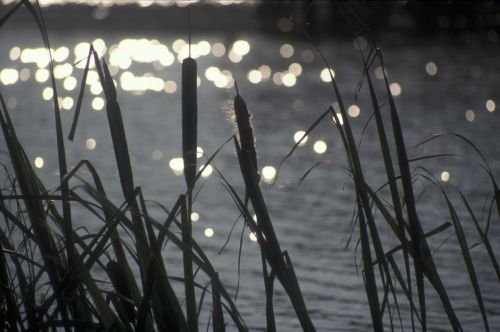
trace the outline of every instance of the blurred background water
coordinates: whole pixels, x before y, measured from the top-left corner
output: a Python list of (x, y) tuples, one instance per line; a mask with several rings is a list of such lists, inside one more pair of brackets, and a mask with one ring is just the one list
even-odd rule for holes
[[(371, 321), (356, 253), (357, 233), (349, 230), (354, 211), (353, 186), (342, 166), (346, 164), (345, 152), (330, 118), (325, 120), (281, 167), (275, 184), (271, 186), (278, 165), (302, 133), (329, 105), (337, 106), (326, 67), (312, 45), (287, 18), (291, 15), (300, 22), (308, 18), (300, 6), (264, 8), (258, 4), (192, 6), (192, 55), (198, 61), (198, 80), (200, 166), (234, 133), (231, 111), (235, 79), (252, 115), (264, 193), (282, 247), (290, 252), (311, 316), (319, 331), (370, 331)], [(55, 64), (55, 73), (65, 134), (71, 126), (89, 42), (109, 64), (117, 85), (136, 183), (143, 188), (146, 198), (170, 208), (185, 189), (181, 160), (181, 129), (180, 61), (188, 55), (187, 10), (178, 6), (155, 6), (154, 1), (141, 1), (138, 6), (112, 7), (106, 2), (95, 2), (88, 6), (55, 6), (45, 8)], [(419, 22), (397, 8), (392, 14), (383, 12), (392, 29), (375, 29), (383, 53), (387, 73), (399, 112), (408, 148), (437, 132), (457, 132), (472, 140), (487, 158), (495, 177), (500, 176), (498, 140), (500, 124), (496, 103), (500, 97), (498, 89), (500, 65), (498, 35), (495, 28), (457, 29), (455, 16), (435, 16), (435, 28), (417, 34), (406, 25)], [(53, 96), (48, 70), (48, 58), (37, 29), (27, 12), (19, 12), (0, 31), (0, 87), (27, 154), (48, 188), (56, 188), (58, 179), (52, 100)], [(243, 222), (238, 223), (223, 254), (217, 255), (239, 214), (213, 168), (217, 168), (243, 196), (244, 188), (232, 142), (222, 149), (202, 178), (194, 206), (193, 235), (210, 256), (224, 283), (235, 295), (240, 237)], [(454, 185), (464, 192), (484, 226), (492, 191), (486, 173), (473, 162), (480, 157), (462, 141), (448, 137), (408, 150), (411, 157), (450, 153), (462, 156), (414, 161), (419, 213), (426, 232), (448, 221), (445, 206), (436, 189), (420, 176), (423, 166), (449, 189), (452, 197), (458, 202)], [(308, 26), (309, 31), (329, 32), (328, 38), (319, 38), (319, 45), (333, 71), (349, 113), (360, 148), (368, 182), (376, 189), (386, 181), (366, 85), (356, 92), (363, 73), (359, 50), (368, 53), (368, 35), (363, 32), (356, 42), (353, 33)], [(70, 167), (84, 159), (90, 160), (101, 175), (109, 195), (118, 203), (122, 201), (101, 88), (95, 71), (91, 68), (87, 81), (83, 106), (74, 142), (65, 141)], [(481, 318), (455, 236), (451, 228), (429, 239), (442, 278), (466, 331), (476, 331), (482, 328)], [(251, 331), (265, 331), (265, 305), (259, 249), (247, 229), (243, 237), (238, 306)], [(471, 249), (492, 328), (500, 328), (500, 287), (482, 244)], [(277, 285), (275, 303), (277, 325), (283, 332), (301, 329), (283, 290)], [(433, 332), (450, 330), (436, 294), (428, 287), (428, 320)], [(164, 252), (172, 275), (183, 275), (180, 253), (169, 245)], [(464, 208), (458, 209), (471, 246), (480, 240)], [(90, 216), (76, 209), (76, 224), (93, 231), (102, 226)], [(497, 215), (489, 228), (490, 241), (499, 253), (500, 228)], [(379, 225), (387, 251), (397, 244), (386, 224)], [(385, 104), (380, 63), (370, 69)], [(164, 219), (161, 209), (151, 203), (152, 215)], [(7, 162), (5, 142), (1, 138), (2, 162)], [(401, 305), (403, 317), (409, 317), (406, 302)], [(316, 8), (315, 23), (325, 20)], [(200, 324), (206, 324), (209, 315), (206, 309)], [(300, 184), (302, 175), (319, 163)]]

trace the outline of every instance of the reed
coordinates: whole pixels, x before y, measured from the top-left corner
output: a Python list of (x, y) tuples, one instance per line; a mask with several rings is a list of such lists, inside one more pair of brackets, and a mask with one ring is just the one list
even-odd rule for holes
[[(197, 151), (197, 115), (198, 111), (197, 98), (197, 64), (195, 60), (190, 57), (183, 60), (182, 67), (182, 148), (184, 167), (184, 173), (187, 189), (187, 193), (186, 202), (183, 206), (182, 213), (182, 227), (183, 240), (188, 249), (191, 249), (191, 243), (192, 233), (191, 229), (192, 195), (196, 179)], [(193, 268), (189, 254), (185, 253), (183, 255), (184, 264), (185, 286), (187, 314), (190, 331), (198, 331), (198, 324), (194, 283)]]

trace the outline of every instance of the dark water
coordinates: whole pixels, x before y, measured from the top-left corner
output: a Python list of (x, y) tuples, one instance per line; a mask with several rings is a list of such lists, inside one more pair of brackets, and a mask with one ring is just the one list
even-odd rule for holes
[[(371, 322), (361, 275), (357, 274), (361, 258), (356, 249), (358, 234), (356, 228), (348, 245), (349, 227), (354, 211), (353, 186), (343, 167), (347, 161), (339, 136), (328, 118), (282, 167), (274, 187), (262, 182), (266, 200), (282, 247), (290, 253), (313, 321), (319, 331), (370, 331)], [(227, 55), (232, 43), (216, 35), (194, 36), (194, 43), (205, 39), (211, 46), (218, 41), (226, 46), (226, 54), (220, 58), (210, 54), (198, 58), (198, 70), (201, 81), (199, 92), (199, 144), (209, 156), (234, 133), (229, 112), (235, 88), (217, 88), (204, 74), (209, 66), (230, 70), (253, 116), (260, 169), (266, 165), (276, 167), (292, 147), (294, 132), (305, 129), (325, 110), (336, 101), (330, 85), (319, 78), (324, 66), (315, 52), (311, 62), (306, 61), (313, 47), (305, 42), (292, 42), (286, 34), (271, 39), (261, 35), (247, 35), (235, 38), (249, 41), (250, 50), (238, 64), (229, 61)], [(471, 139), (481, 150), (488, 160), (494, 176), (500, 177), (500, 164), (498, 144), (500, 123), (498, 111), (487, 111), (486, 102), (500, 100), (499, 90), (500, 48), (486, 39), (475, 37), (450, 41), (443, 38), (382, 44), (389, 80), (400, 85), (402, 92), (396, 98), (407, 146), (411, 147), (432, 134), (443, 131), (459, 133)], [(185, 190), (183, 177), (174, 175), (169, 165), (171, 159), (181, 156), (180, 103), (180, 65), (177, 60), (160, 71), (151, 64), (133, 61), (129, 69), (119, 69), (115, 77), (120, 87), (118, 91), (137, 186), (141, 186), (146, 198), (171, 207), (179, 194)], [(472, 160), (481, 160), (475, 151), (458, 139), (444, 138), (408, 151), (411, 157), (450, 153), (462, 156), (414, 161), (419, 213), (426, 232), (449, 220), (443, 199), (432, 186), (419, 175), (424, 173), (420, 165), (440, 180), (443, 172), (449, 172), (449, 180), (445, 185), (457, 206), (470, 247), (480, 239), (457, 196), (454, 185), (459, 187), (469, 200), (477, 215), (484, 224), (491, 199), (489, 178)], [(36, 170), (49, 188), (58, 182), (52, 103), (43, 100), (42, 93), (49, 83), (35, 81), (36, 64), (9, 59), (10, 50), (17, 46), (23, 49), (42, 46), (37, 34), (30, 29), (2, 30), (0, 58), (1, 68), (29, 69), (31, 78), (1, 88), (30, 159), (43, 158), (43, 167)], [(240, 221), (225, 251), (217, 255), (238, 215), (237, 208), (213, 172), (203, 183), (194, 207), (200, 218), (193, 226), (194, 236), (210, 256), (223, 281), (234, 295), (236, 287)], [(386, 181), (373, 120), (364, 128), (371, 115), (369, 95), (364, 84), (356, 101), (356, 86), (361, 77), (361, 61), (351, 42), (332, 41), (320, 45), (333, 69), (346, 105), (358, 104), (361, 111), (359, 117), (350, 119), (356, 136), (361, 142), (360, 150), (367, 180), (375, 189)], [(93, 97), (88, 85), (74, 142), (66, 141), (69, 166), (75, 166), (81, 158), (90, 160), (101, 174), (108, 192), (120, 204), (121, 198), (112, 145), (104, 111), (92, 111)], [(441, 276), (466, 331), (477, 331), (483, 328), (481, 318), (456, 239), (450, 228), (428, 239)], [(265, 331), (264, 296), (259, 249), (246, 232), (243, 237), (240, 288), (237, 304), (250, 330)], [(114, 33), (96, 33), (78, 34), (54, 30), (51, 38), (54, 49), (67, 46), (70, 56), (61, 63), (75, 63), (74, 48), (78, 43), (101, 38), (109, 48), (127, 38), (157, 39), (176, 57), (171, 45), (180, 36), (171, 34), (129, 35)], [(500, 328), (500, 286), (483, 247), (480, 243), (471, 250), (492, 330)], [(177, 83), (177, 91), (172, 93), (149, 91), (139, 93), (124, 91), (119, 77), (126, 71), (140, 77), (148, 73), (158, 78)], [(287, 71), (291, 63), (300, 63), (302, 71), (294, 86), (275, 85), (273, 78), (255, 85), (246, 78), (249, 71), (267, 64), (273, 73)], [(244, 190), (233, 146), (229, 142), (212, 162), (243, 196)], [(281, 331), (301, 330), (282, 288), (276, 285), (275, 308), (277, 324)], [(432, 331), (450, 331), (438, 298), (428, 285), (428, 323)], [(175, 247), (167, 246), (165, 256), (172, 275), (182, 275), (181, 257)], [(494, 209), (489, 234), (496, 253), (500, 253), (500, 226)], [(95, 230), (102, 226), (88, 215), (75, 209), (77, 224)], [(379, 227), (386, 251), (397, 244), (388, 226), (380, 222)], [(75, 106), (61, 112), (66, 134), (69, 130)], [(58, 79), (60, 96), (76, 99), (78, 88), (70, 91), (63, 89), (63, 79)], [(294, 54), (288, 59), (280, 55), (280, 47), (286, 43), (293, 44)], [(408, 303), (400, 296), (402, 314), (405, 327), (409, 324)], [(314, 153), (313, 144), (321, 139), (328, 147), (324, 154)], [(431, 76), (425, 70), (429, 61), (437, 65), (437, 75)], [(320, 161), (324, 162), (313, 170), (299, 186), (298, 182), (308, 169)], [(80, 82), (83, 70), (75, 68), (71, 74)], [(165, 216), (152, 204), (152, 213), (161, 220)], [(91, 137), (95, 142), (95, 149), (88, 150), (85, 143)], [(202, 316), (202, 323), (206, 324), (209, 312), (208, 306)], [(473, 110), (474, 121), (467, 121), (467, 110)], [(205, 236), (206, 228), (213, 229), (213, 237)], [(387, 100), (382, 93), (380, 103)], [(202, 275), (198, 281), (206, 282)]]

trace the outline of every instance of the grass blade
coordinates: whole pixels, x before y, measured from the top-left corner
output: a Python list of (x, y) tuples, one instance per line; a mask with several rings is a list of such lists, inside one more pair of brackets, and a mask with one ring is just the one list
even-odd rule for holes
[(94, 53), (93, 45), (90, 45), (89, 52), (86, 61), (82, 78), (82, 81), (78, 97), (76, 106), (73, 120), (70, 131), (68, 137), (69, 141), (73, 141), (75, 132), (81, 109), (85, 88), (91, 58)]
[(22, 4), (22, 1), (20, 1), (15, 5), (6, 13), (0, 18), (0, 29), (10, 18), (19, 8)]
[[(410, 237), (413, 244), (412, 249), (414, 253), (414, 262), (416, 278), (421, 314), (422, 329), (425, 331), (427, 327), (426, 321), (425, 302), (425, 293), (423, 281), (424, 268), (429, 270), (427, 276), (438, 293), (450, 321), (455, 330), (462, 330), (461, 326), (439, 277), (436, 268), (426, 241), (424, 237), (420, 222), (416, 210), (411, 175), (401, 127), (394, 99), (391, 93), (388, 81), (384, 71), (383, 70), (385, 88), (389, 101), (389, 106), (394, 139), (395, 143), (402, 182), (410, 229)], [(383, 59), (380, 53), (378, 53), (379, 58), (383, 67)]]
[(481, 228), (478, 221), (469, 204), (463, 193), (460, 190), (459, 193), (466, 208), (479, 234), (481, 239), (484, 243), (489, 257), (493, 267), (496, 273), (498, 281), (500, 282), (500, 273), (499, 266), (497, 261), (491, 244), (487, 235)]
[(18, 331), (18, 322), (21, 322), (21, 317), (16, 303), (15, 298), (14, 288), (10, 279), (8, 275), (8, 271), (7, 262), (4, 252), (3, 246), (0, 243), (0, 302), (3, 308), (0, 308), (0, 316), (3, 318), (0, 318), (0, 326), (8, 326), (11, 331)]
[(427, 175), (423, 175), (424, 177), (437, 187), (444, 197), (454, 228), (462, 254), (468, 273), (472, 285), (475, 293), (476, 298), (483, 320), (486, 331), (489, 331), (489, 326), (483, 300), (474, 266), (469, 252), (469, 248), (457, 213), (446, 192), (440, 183), (436, 180), (432, 178), (432, 174)]
[[(212, 314), (213, 332), (225, 332), (225, 325), (221, 301), (220, 294), (214, 284), (213, 282), (212, 285)], [(216, 274), (217, 279), (218, 281), (218, 274)]]
[(96, 52), (94, 50), (94, 59), (96, 63), (96, 68), (104, 91), (106, 96), (106, 112), (111, 133), (116, 162), (123, 194), (130, 209), (130, 211), (135, 228), (135, 240), (137, 256), (138, 255), (142, 281), (144, 282), (146, 273), (150, 258), (148, 254), (149, 250), (145, 232), (141, 218), (139, 208), (134, 193), (134, 183), (127, 142), (120, 107), (117, 101), (117, 94), (113, 81), (106, 63), (101, 64)]

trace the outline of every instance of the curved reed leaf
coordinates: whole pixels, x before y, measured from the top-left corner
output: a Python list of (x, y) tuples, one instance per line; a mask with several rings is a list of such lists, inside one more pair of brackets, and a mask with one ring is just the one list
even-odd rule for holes
[(23, 4), (22, 1), (20, 1), (15, 5), (6, 13), (0, 18), (0, 29), (10, 18), (20, 7)]
[(495, 196), (494, 198), (497, 206), (497, 211), (500, 218), (500, 190), (493, 175), (493, 173), (484, 155), (476, 145), (472, 141), (461, 134), (452, 132), (450, 133), (442, 133), (436, 134), (424, 140), (415, 146), (421, 145), (443, 136), (448, 135), (455, 137), (461, 140), (471, 147), (480, 157), (484, 163), (484, 165), (480, 165), (482, 169), (486, 171), (490, 178)]
[[(169, 282), (164, 264), (159, 251), (156, 241), (152, 241), (149, 252), (151, 256), (148, 257), (148, 270), (143, 278), (143, 290), (151, 286), (147, 284), (148, 280), (147, 273), (151, 264), (156, 265), (155, 269), (156, 273), (154, 279), (153, 292), (151, 298), (151, 306), (153, 309), (155, 322), (159, 330), (186, 332), (187, 328), (186, 322), (174, 291)], [(120, 220), (120, 224), (131, 231), (134, 237), (143, 241), (147, 241), (146, 237), (137, 236), (138, 231), (133, 219), (130, 221), (123, 212), (105, 197), (101, 195), (91, 186), (85, 183), (84, 188), (91, 197), (101, 204), (106, 206), (112, 213), (114, 217)], [(146, 219), (146, 223), (156, 223), (145, 212)], [(138, 189), (136, 194), (134, 190), (134, 199), (136, 202), (135, 195), (140, 195), (140, 189)], [(138, 253), (130, 250), (132, 257)], [(140, 266), (139, 256), (137, 260)]]
[(291, 157), (296, 149), (309, 133), (313, 131), (315, 127), (321, 123), (325, 116), (332, 112), (333, 109), (330, 107), (325, 111), (310, 125), (301, 138), (297, 141), (289, 152), (281, 160), (278, 166), (277, 171), (277, 175), (273, 181), (273, 185), (277, 179), (279, 172), (280, 168), (281, 168), (283, 163), (290, 157)]
[(500, 282), (500, 271), (497, 259), (496, 258), (493, 249), (486, 232), (484, 232), (480, 226), (478, 221), (467, 200), (464, 195), (461, 191), (457, 189), (468, 212), (480, 236), (480, 238), (484, 243), (489, 257), (493, 267), (497, 276), (498, 281)]
[(446, 192), (440, 183), (434, 178), (431, 173), (421, 175), (425, 178), (439, 190), (445, 200), (449, 213), (449, 215), (452, 221), (457, 238), (468, 273), (482, 317), (486, 331), (489, 331), (489, 326), (483, 300), (472, 259), (469, 252), (469, 248), (457, 213)]
[[(406, 276), (407, 287), (411, 298), (411, 276), (409, 259), (407, 250), (408, 246), (408, 240), (405, 234), (405, 229), (403, 215), (403, 211), (400, 200), (400, 194), (396, 182), (396, 175), (394, 169), (385, 127), (383, 122), (377, 97), (369, 72), (369, 68), (364, 58), (363, 57), (364, 70), (368, 84), (373, 108), (373, 113), (375, 118), (381, 150), (390, 191), (396, 219), (400, 235), (400, 241), (402, 241), (403, 254)], [(415, 329), (414, 325), (413, 312), (411, 312), (411, 317), (412, 329)]]
[[(212, 315), (213, 331), (216, 332), (225, 332), (225, 326), (223, 314), (221, 301), (220, 294), (214, 284), (212, 284)], [(215, 275), (217, 279), (218, 281), (218, 274)]]
[[(425, 303), (425, 292), (423, 282), (423, 277), (424, 269), (428, 269), (427, 277), (438, 293), (449, 320), (454, 329), (460, 331), (462, 328), (460, 323), (440, 278), (426, 242), (425, 238), (422, 238), (422, 230), (416, 210), (411, 177), (402, 131), (394, 99), (391, 93), (388, 81), (384, 71), (383, 73), (385, 88), (389, 101), (391, 119), (394, 139), (396, 147), (407, 211), (410, 228), (410, 237), (413, 244), (415, 272), (421, 312), (422, 328), (425, 330), (427, 326), (426, 322)], [(378, 56), (382, 66), (384, 66), (382, 54), (378, 51)]]
[(88, 56), (87, 56), (83, 74), (82, 77), (82, 81), (78, 97), (73, 120), (70, 131), (68, 137), (69, 141), (73, 141), (74, 136), (81, 109), (86, 83), (91, 58), (95, 51), (94, 50), (93, 45), (90, 45), (89, 52)]
[(0, 243), (0, 299), (2, 302), (2, 306), (0, 309), (0, 316), (3, 318), (0, 318), (0, 326), (9, 327), (13, 331), (18, 331), (18, 322), (21, 323), (21, 316), (18, 309), (17, 304), (15, 300), (15, 295), (14, 288), (8, 275), (7, 261), (5, 255), (4, 256), (5, 251)]
[(106, 272), (119, 298), (118, 301), (118, 305), (114, 305), (117, 307), (117, 311), (123, 321), (128, 321), (133, 323), (136, 318), (136, 310), (133, 304), (132, 293), (130, 288), (125, 278), (123, 277), (125, 272), (120, 265), (116, 261), (110, 260), (106, 266)]
[[(0, 114), (0, 125), (2, 129), (11, 159), (21, 192), (24, 197), (23, 201), (30, 221), (33, 228), (33, 232), (40, 250), (50, 281), (53, 286), (59, 285), (61, 278), (61, 268), (66, 265), (55, 245), (55, 241), (47, 224), (46, 216), (42, 202), (31, 197), (40, 196), (45, 190), (43, 186), (33, 170), (21, 144), (17, 138), (16, 133), (9, 116), (3, 97), (0, 94), (0, 104), (2, 107)], [(67, 304), (62, 294), (58, 293), (56, 295), (58, 306), (64, 319), (68, 319)]]

